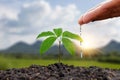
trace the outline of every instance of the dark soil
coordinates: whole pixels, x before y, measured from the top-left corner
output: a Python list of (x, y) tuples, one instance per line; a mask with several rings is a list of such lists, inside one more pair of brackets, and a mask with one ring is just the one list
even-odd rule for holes
[(69, 66), (61, 63), (54, 63), (56, 64), (52, 64), (47, 66), (31, 65), (30, 67), (26, 68), (17, 69), (13, 68), (15, 69), (1, 70), (0, 73), (0, 80), (120, 80), (120, 70), (116, 70), (112, 69), (95, 67), (96, 66), (90, 66), (89, 68), (83, 67), (75, 67), (72, 65)]

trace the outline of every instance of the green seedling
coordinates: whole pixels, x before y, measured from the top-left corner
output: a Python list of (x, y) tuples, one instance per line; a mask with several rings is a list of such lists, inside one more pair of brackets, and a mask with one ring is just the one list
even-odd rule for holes
[(40, 47), (40, 54), (44, 54), (54, 43), (57, 39), (59, 43), (58, 48), (59, 46), (59, 63), (60, 61), (61, 47), (60, 48), (61, 42), (67, 50), (71, 55), (74, 55), (75, 53), (75, 47), (74, 43), (69, 39), (74, 39), (79, 41), (82, 42), (83, 41), (81, 37), (79, 35), (72, 33), (68, 31), (64, 31), (63, 33), (62, 28), (56, 28), (58, 29), (53, 29), (53, 33), (52, 31), (48, 31), (40, 33), (37, 37), (37, 39), (43, 37), (47, 37), (42, 43)]

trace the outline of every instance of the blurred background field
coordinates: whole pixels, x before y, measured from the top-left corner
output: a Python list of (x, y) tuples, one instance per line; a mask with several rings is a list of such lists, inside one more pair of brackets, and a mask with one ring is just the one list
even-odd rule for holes
[[(5, 69), (14, 68), (20, 68), (27, 67), (34, 64), (39, 65), (46, 65), (44, 66), (51, 64), (57, 63), (58, 61), (58, 60), (56, 56), (48, 56), (40, 57), (40, 55), (28, 55), (24, 54), (22, 55), (18, 55), (14, 54), (14, 55), (1, 54), (0, 57), (0, 69), (5, 70)], [(120, 69), (120, 55), (112, 53), (108, 54), (110, 55), (104, 55), (103, 57), (103, 55), (91, 57), (83, 57), (81, 60), (81, 58), (76, 56), (62, 57), (62, 58), (61, 62), (69, 65), (80, 66), (88, 67), (91, 66), (96, 66), (104, 68)]]
[[(41, 42), (42, 41), (37, 41), (37, 42), (31, 45), (29, 45), (25, 43), (21, 42), (17, 43), (6, 49), (0, 51), (0, 69), (17, 68), (27, 67), (33, 64), (42, 65), (48, 65), (53, 63), (57, 63), (58, 61), (58, 46), (56, 45), (52, 46), (44, 55), (40, 55), (39, 50)], [(106, 68), (120, 69), (120, 53), (119, 49), (120, 45), (119, 43), (115, 41), (112, 41), (105, 46), (100, 48), (95, 49), (85, 48), (85, 46), (82, 50), (83, 54), (83, 58), (80, 57), (80, 49), (77, 45), (76, 48), (76, 55), (72, 56), (67, 52), (65, 48), (61, 45), (62, 52), (61, 55), (61, 62), (70, 65), (81, 66), (85, 66), (87, 67), (92, 66), (96, 66)]]

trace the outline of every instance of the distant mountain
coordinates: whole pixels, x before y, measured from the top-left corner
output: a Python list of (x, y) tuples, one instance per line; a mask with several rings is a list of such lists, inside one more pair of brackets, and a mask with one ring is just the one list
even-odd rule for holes
[(5, 53), (38, 53), (40, 51), (38, 51), (40, 43), (42, 42), (40, 41), (38, 41), (32, 45), (30, 45), (24, 42), (19, 42), (13, 45), (7, 49), (0, 51), (0, 52)]
[[(41, 46), (42, 41), (38, 41), (36, 42), (31, 45), (28, 44), (24, 42), (19, 42), (4, 50), (1, 50), (0, 52), (3, 53), (26, 53), (31, 54), (29, 53), (34, 54), (39, 54), (40, 44)], [(58, 46), (56, 45), (52, 46), (46, 53), (47, 54), (51, 53), (54, 54), (58, 54)], [(61, 45), (62, 52), (65, 54), (69, 54), (68, 53), (65, 48)]]
[[(1, 50), (0, 53), (26, 53), (31, 54), (29, 53), (34, 54), (39, 54), (40, 44), (43, 42), (41, 41), (37, 41), (31, 45), (28, 44), (24, 42), (19, 42), (4, 50)], [(99, 49), (100, 50), (104, 52), (108, 52), (115, 51), (120, 52), (120, 43), (113, 40), (105, 46)], [(59, 50), (58, 52), (58, 46), (56, 45), (52, 46), (46, 53), (47, 54), (51, 53), (54, 54), (58, 54)], [(67, 50), (62, 46), (64, 45), (61, 45), (62, 53), (66, 55), (68, 55), (68, 54)], [(79, 55), (80, 51), (79, 53), (79, 49), (80, 48), (76, 47), (76, 53), (78, 53)], [(93, 49), (94, 51), (98, 49)], [(89, 51), (88, 53), (90, 53)]]
[(101, 48), (102, 51), (107, 52), (111, 52), (115, 51), (116, 52), (120, 52), (120, 42), (114, 41), (116, 40), (111, 40), (107, 45)]

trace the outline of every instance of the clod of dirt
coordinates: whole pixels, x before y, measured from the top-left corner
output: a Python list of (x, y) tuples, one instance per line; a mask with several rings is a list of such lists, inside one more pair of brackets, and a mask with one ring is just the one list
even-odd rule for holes
[(31, 65), (30, 67), (26, 68), (14, 69), (16, 68), (5, 70), (1, 70), (0, 73), (0, 80), (120, 80), (120, 70), (117, 70), (105, 68), (101, 68), (93, 66), (88, 67), (90, 68), (82, 67), (75, 67), (72, 65), (67, 65), (60, 63), (54, 63), (56, 64), (52, 64), (47, 66)]

